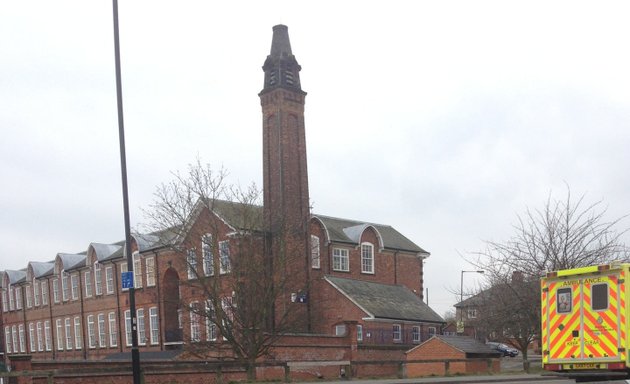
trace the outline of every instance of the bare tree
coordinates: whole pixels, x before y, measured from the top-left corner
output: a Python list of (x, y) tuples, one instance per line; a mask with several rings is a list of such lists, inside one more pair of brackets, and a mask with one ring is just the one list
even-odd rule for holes
[(519, 217), (512, 237), (504, 242), (487, 241), (485, 251), (476, 253), (476, 259), (471, 263), (484, 270), (488, 283), (487, 287), (478, 294), (479, 316), (477, 326), (488, 335), (510, 342), (521, 351), (526, 360), (528, 346), (540, 333), (540, 314), (539, 279), (545, 272), (606, 263), (627, 258), (627, 249), (621, 238), (628, 230), (615, 231), (623, 217), (611, 220), (606, 220), (606, 210), (600, 201), (592, 204), (585, 203), (583, 196), (574, 201), (568, 187), (566, 197), (562, 200), (556, 200), (550, 195), (542, 209), (533, 210), (527, 209), (524, 215)]
[(263, 208), (258, 204), (260, 192), (254, 185), (244, 188), (226, 185), (226, 171), (214, 172), (210, 167), (197, 160), (185, 174), (175, 173), (172, 181), (159, 187), (155, 193), (155, 200), (145, 214), (149, 221), (148, 228), (166, 240), (164, 247), (177, 254), (178, 266), (187, 275), (180, 282), (181, 300), (178, 306), (181, 311), (187, 311), (186, 323), (190, 325), (190, 341), (187, 345), (187, 352), (198, 356), (240, 360), (247, 364), (249, 379), (255, 379), (255, 360), (269, 354), (271, 348), (280, 335), (296, 328), (296, 320), (291, 315), (293, 303), (285, 303), (287, 289), (306, 282), (296, 282), (294, 275), (285, 273), (288, 265), (296, 261), (286, 255), (301, 256), (304, 252), (269, 253), (269, 233), (263, 229)]

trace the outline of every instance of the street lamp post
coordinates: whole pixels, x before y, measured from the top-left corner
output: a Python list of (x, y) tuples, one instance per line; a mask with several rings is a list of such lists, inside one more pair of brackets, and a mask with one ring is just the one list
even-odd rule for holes
[(463, 312), (464, 308), (461, 304), (463, 301), (463, 279), (464, 273), (477, 273), (482, 274), (486, 271), (482, 270), (462, 270), (461, 272), (460, 279), (460, 306), (459, 323), (457, 327), (457, 333), (459, 333), (460, 325), (461, 323), (461, 327), (462, 333), (464, 332), (463, 317)]

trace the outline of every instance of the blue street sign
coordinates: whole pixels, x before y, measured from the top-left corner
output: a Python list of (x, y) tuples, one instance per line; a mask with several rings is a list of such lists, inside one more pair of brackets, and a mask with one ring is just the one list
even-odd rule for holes
[(127, 272), (122, 272), (121, 275), (122, 288), (124, 289), (128, 289), (133, 287), (134, 286), (133, 279), (133, 274), (132, 270)]

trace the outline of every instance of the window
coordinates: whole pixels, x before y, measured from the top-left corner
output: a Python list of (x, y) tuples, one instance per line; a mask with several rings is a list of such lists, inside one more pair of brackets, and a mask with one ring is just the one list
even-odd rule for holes
[(367, 273), (374, 274), (374, 260), (373, 245), (370, 243), (361, 243), (361, 261), (362, 273)]
[(19, 352), (17, 327), (14, 324), (12, 327), (12, 335), (13, 351), (14, 353), (18, 353)]
[(10, 328), (11, 327), (7, 326), (5, 328), (5, 335), (6, 349), (7, 353), (10, 353), (12, 349), (11, 338), (11, 333)]
[(146, 283), (148, 287), (157, 285), (156, 284), (155, 258), (153, 257), (148, 257), (145, 259), (146, 273)]
[(357, 340), (358, 342), (362, 342), (363, 340), (363, 327), (362, 325), (358, 325), (356, 326), (357, 332)]
[(93, 315), (89, 315), (87, 316), (88, 338), (88, 344), (89, 348), (95, 348), (96, 346), (96, 337), (95, 328), (94, 317)]
[(94, 262), (94, 278), (95, 294), (98, 295), (102, 295), (102, 273), (101, 266), (98, 262)]
[(229, 241), (220, 241), (219, 244), (220, 269), (221, 274), (229, 273), (231, 270), (230, 252), (229, 245)]
[(35, 334), (35, 326), (33, 323), (29, 323), (29, 342), (30, 352), (32, 353), (36, 351)]
[(207, 341), (216, 341), (217, 337), (217, 332), (216, 319), (214, 313), (213, 307), (211, 301), (208, 300), (206, 303), (206, 313), (208, 314), (206, 318), (206, 337)]
[(349, 258), (348, 249), (333, 248), (333, 270), (338, 271), (349, 271)]
[(107, 294), (113, 294), (114, 292), (113, 268), (112, 266), (108, 266), (105, 270), (106, 284), (106, 290)]
[(6, 290), (2, 290), (2, 302), (3, 312), (7, 312), (8, 310), (8, 305), (7, 292)]
[(147, 342), (146, 335), (145, 323), (144, 314), (144, 309), (137, 309), (136, 313), (137, 315), (137, 331), (138, 341), (139, 345), (146, 345), (146, 340)]
[(54, 303), (58, 303), (60, 302), (59, 297), (59, 283), (58, 279), (54, 279), (52, 280), (53, 292), (53, 299)]
[(126, 310), (124, 313), (125, 321), (126, 346), (131, 346), (132, 344), (132, 334), (131, 319), (131, 315), (130, 310)]
[(593, 284), (591, 287), (592, 309), (596, 311), (607, 310), (608, 308), (608, 283), (602, 283), (600, 284)]
[(63, 342), (64, 338), (63, 335), (62, 320), (57, 318), (56, 323), (56, 328), (57, 348), (60, 351), (64, 350), (63, 349)]
[(428, 327), (428, 333), (429, 337), (432, 337), (436, 335), (436, 331), (437, 331), (436, 327)]
[(401, 329), (401, 325), (397, 324), (393, 324), (392, 333), (392, 337), (393, 341), (401, 341), (401, 335), (402, 337)]
[(420, 341), (420, 327), (418, 326), (413, 326), (412, 329), (412, 341), (415, 343), (419, 343)]
[(52, 342), (51, 325), (49, 320), (46, 320), (44, 323), (45, 346), (45, 351), (51, 351), (52, 349)]
[(66, 348), (67, 350), (71, 350), (73, 348), (72, 329), (71, 319), (66, 317), (65, 322), (65, 328), (66, 344)]
[(317, 269), (319, 269), (321, 265), (320, 260), (320, 244), (319, 237), (312, 235), (311, 236), (311, 264), (312, 268)]
[(75, 349), (80, 350), (82, 347), (82, 339), (81, 322), (81, 318), (79, 317), (75, 317), (74, 320), (75, 343)]
[(571, 287), (561, 288), (557, 290), (557, 313), (570, 313), (572, 308), (572, 296)]
[(79, 276), (75, 274), (71, 276), (71, 286), (72, 300), (77, 300), (79, 295), (78, 296), (79, 290), (79, 283), (78, 285), (79, 280)]
[(467, 318), (469, 319), (473, 319), (477, 318), (477, 309), (475, 308), (471, 308), (467, 309)]
[(44, 337), (43, 333), (42, 322), (37, 322), (37, 348), (40, 352), (44, 350)]
[(20, 352), (22, 353), (26, 352), (26, 347), (25, 332), (24, 325), (22, 324), (20, 324), (18, 330), (19, 328), (19, 340)]
[(344, 324), (339, 324), (335, 326), (335, 335), (338, 336), (344, 336), (346, 333), (346, 325)]
[(159, 342), (159, 323), (158, 312), (157, 307), (152, 307), (149, 309), (150, 319), (150, 343), (153, 345), (157, 345)]
[(103, 348), (106, 347), (106, 334), (105, 321), (105, 317), (104, 313), (100, 313), (99, 315), (98, 313), (98, 335), (99, 347)]
[(62, 300), (66, 302), (69, 298), (69, 276), (66, 272), (62, 272)]
[(12, 286), (9, 286), (8, 290), (9, 302), (9, 310), (12, 311), (15, 309), (14, 291)]
[(47, 282), (42, 282), (41, 287), (42, 305), (48, 305), (48, 287), (46, 283)]
[(21, 292), (22, 294), (21, 286), (20, 288), (19, 286), (15, 288), (15, 308), (16, 310), (20, 310), (22, 309)]
[(32, 286), (29, 285), (25, 286), (26, 307), (28, 308), (32, 308), (32, 298), (31, 291), (32, 293), (31, 287)]
[(35, 306), (39, 306), (40, 304), (40, 283), (37, 281), (33, 281), (33, 292), (34, 304)]
[(187, 251), (187, 273), (188, 279), (195, 279), (197, 276), (197, 264), (196, 253), (195, 249), (191, 249)]
[(142, 283), (142, 260), (140, 255), (137, 251), (132, 254), (133, 260), (133, 270), (134, 288), (142, 288), (143, 284)]
[(190, 312), (190, 338), (191, 342), (196, 342), (200, 341), (200, 316), (198, 312), (199, 310), (197, 302), (191, 303), (189, 308)]
[(116, 347), (117, 345), (117, 341), (118, 335), (117, 330), (116, 317), (114, 312), (110, 312), (108, 315), (109, 328), (110, 342), (110, 347)]
[(209, 234), (207, 234), (202, 237), (202, 250), (203, 266), (204, 276), (210, 276), (214, 275), (214, 258), (212, 252), (212, 236)]
[(86, 270), (84, 278), (85, 282), (85, 296), (87, 297), (91, 297), (92, 295), (92, 283), (91, 272)]

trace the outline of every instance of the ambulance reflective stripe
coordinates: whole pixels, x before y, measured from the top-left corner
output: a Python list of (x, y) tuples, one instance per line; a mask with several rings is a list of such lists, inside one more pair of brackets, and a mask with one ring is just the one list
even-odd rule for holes
[(588, 279), (584, 282), (582, 292), (583, 292), (584, 304), (589, 309), (594, 307), (592, 298), (593, 286), (601, 286), (605, 287), (608, 295), (608, 306), (602, 310), (588, 310), (584, 311), (584, 323), (583, 327), (584, 335), (584, 357), (602, 358), (611, 357), (615, 357), (618, 353), (618, 321), (617, 310), (618, 306), (617, 287), (617, 280), (615, 276), (610, 276), (607, 281), (603, 283), (591, 284)]
[[(580, 346), (579, 337), (575, 338), (573, 335), (573, 330), (579, 330), (580, 324), (581, 301), (579, 291), (579, 285), (562, 285), (555, 283), (551, 283), (549, 291), (549, 312), (551, 320), (549, 331), (550, 331), (550, 359), (569, 359), (578, 355)], [(571, 288), (572, 306), (571, 311), (566, 313), (558, 312), (557, 308), (558, 288)]]
[(617, 310), (618, 317), (617, 328), (619, 331), (619, 341), (620, 359), (626, 361), (626, 315), (625, 310), (626, 306), (625, 283), (625, 272), (623, 269), (620, 275), (618, 285), (619, 300), (619, 304)]
[[(548, 347), (548, 303), (547, 299), (548, 295), (548, 290), (546, 287), (545, 281), (541, 280), (541, 327), (541, 335), (543, 350), (546, 350)], [(542, 358), (543, 362), (547, 362), (549, 356), (545, 353), (543, 353)]]

